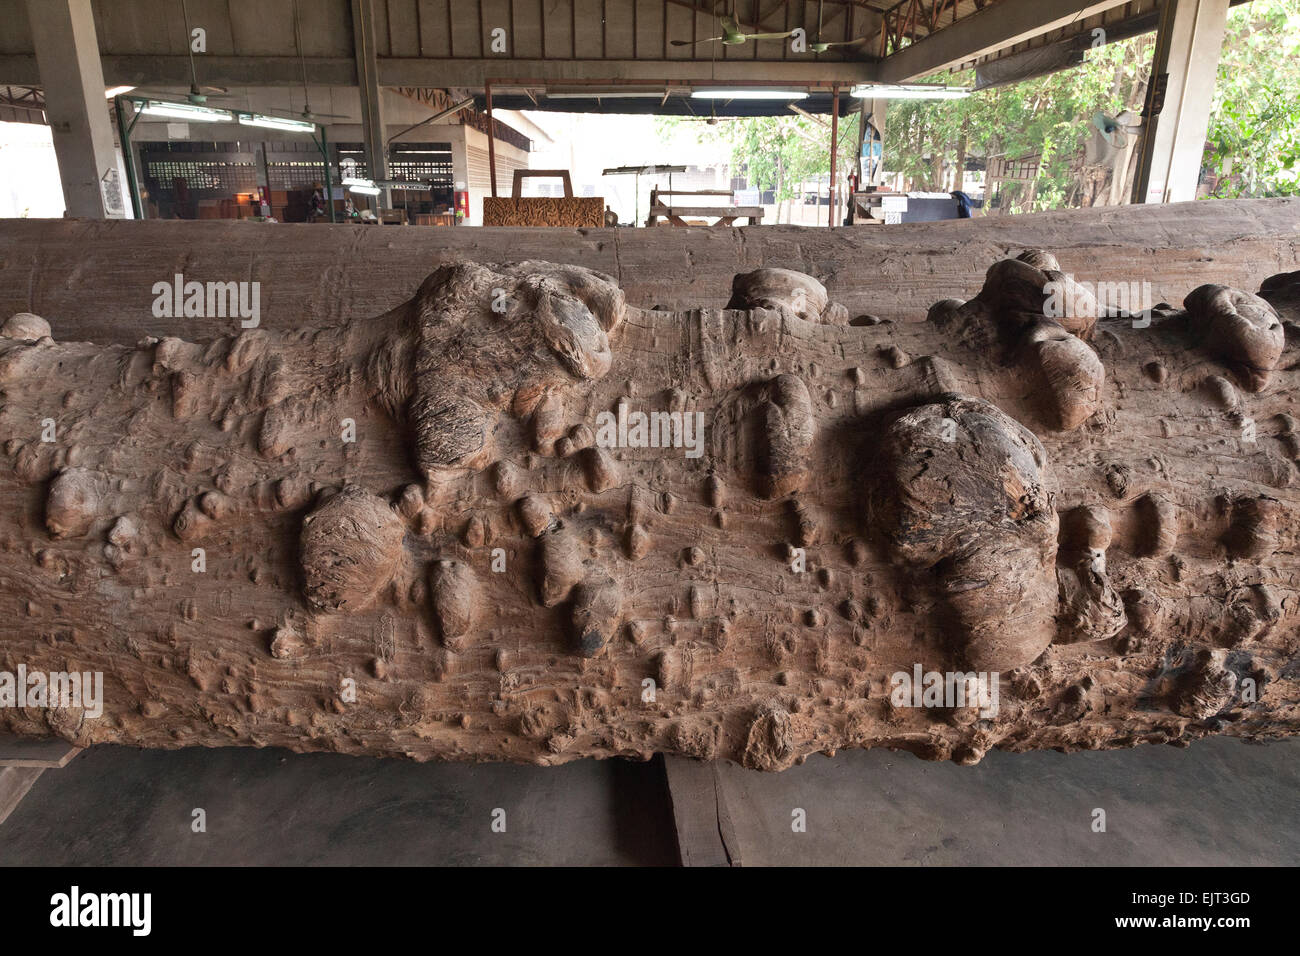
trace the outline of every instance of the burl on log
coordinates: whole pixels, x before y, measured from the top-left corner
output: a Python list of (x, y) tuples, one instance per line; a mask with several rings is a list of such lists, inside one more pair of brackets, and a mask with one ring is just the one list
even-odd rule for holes
[[(207, 343), (147, 339), (133, 348), (57, 343), (41, 317), (13, 316), (0, 337), (0, 611), (9, 622), (0, 650), (5, 671), (103, 672), (103, 716), (52, 704), (0, 708), (0, 728), (154, 747), (237, 744), (453, 759), (563, 760), (676, 752), (779, 770), (813, 752), (879, 745), (970, 764), (990, 749), (1089, 749), (1187, 741), (1213, 732), (1260, 739), (1300, 731), (1296, 503), (1300, 440), (1287, 329), (1297, 318), (1300, 272), (1268, 280), (1260, 296), (1208, 284), (1148, 317), (1110, 316), (1044, 252), (994, 263), (977, 299), (937, 303), (923, 323), (851, 321), (814, 278), (773, 268), (737, 276), (729, 309), (670, 313), (632, 308), (609, 276), (541, 262), (440, 267), (407, 304), (379, 317), (281, 335), (255, 329)], [(965, 674), (991, 677), (997, 698), (930, 695), (932, 673), (960, 689)]]

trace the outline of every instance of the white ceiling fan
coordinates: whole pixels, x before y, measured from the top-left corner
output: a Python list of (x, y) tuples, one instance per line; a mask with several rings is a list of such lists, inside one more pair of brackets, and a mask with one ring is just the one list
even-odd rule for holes
[(745, 33), (735, 15), (734, 0), (731, 13), (719, 17), (721, 35), (692, 41), (680, 40), (669, 41), (674, 46), (693, 46), (701, 44), (718, 42), (726, 46), (742, 45), (750, 40), (771, 40), (786, 39), (794, 35), (794, 31)]

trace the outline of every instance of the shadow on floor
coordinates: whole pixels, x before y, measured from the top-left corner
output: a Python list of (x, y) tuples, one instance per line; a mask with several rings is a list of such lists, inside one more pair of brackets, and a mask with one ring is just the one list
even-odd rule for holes
[[(85, 751), (63, 769), (46, 771), (0, 830), (0, 865), (410, 865), (547, 864), (594, 865), (676, 864), (676, 844), (662, 771), (653, 763), (582, 761), (555, 768), (493, 764), (445, 764), (232, 748), (152, 751), (105, 745)], [(191, 831), (194, 809), (206, 811), (206, 833)], [(496, 809), (504, 810), (505, 833), (492, 830)]]
[[(923, 761), (909, 755), (880, 750), (844, 752), (831, 759), (818, 755), (780, 775), (762, 775), (728, 763), (719, 775), (739, 843), (741, 865), (1148, 865), (1300, 865), (1300, 738), (1255, 746), (1228, 738), (1207, 738), (1185, 749), (1150, 745), (1128, 750), (1060, 754), (1052, 751), (1017, 754), (992, 751), (975, 767)], [(792, 832), (792, 812), (803, 809), (807, 832)], [(1105, 833), (1093, 830), (1096, 809), (1105, 811)]]
[[(471, 865), (476, 864), (671, 865), (677, 862), (675, 831), (661, 762), (582, 761), (555, 768), (493, 764), (442, 764), (238, 748), (149, 751), (107, 745), (87, 750), (63, 769), (46, 771), (0, 830), (0, 865), (294, 865)], [(759, 774), (725, 763), (719, 773), (744, 864), (981, 865), (1000, 864), (1235, 865), (1300, 863), (1300, 739), (1255, 747), (1230, 739), (1207, 739), (1187, 749), (1148, 746), (1117, 752), (990, 754), (977, 767), (925, 762), (906, 754), (855, 751), (815, 757), (783, 774)], [(196, 807), (206, 811), (206, 833), (190, 829)], [(807, 832), (792, 832), (792, 810), (804, 810)], [(1106, 812), (1106, 833), (1092, 831), (1096, 808)], [(505, 810), (505, 832), (493, 832), (493, 810)]]

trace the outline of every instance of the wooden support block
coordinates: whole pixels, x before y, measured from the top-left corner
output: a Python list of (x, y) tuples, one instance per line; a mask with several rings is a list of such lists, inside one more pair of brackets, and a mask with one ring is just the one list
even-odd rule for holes
[(738, 843), (729, 813), (715, 762), (670, 755), (664, 755), (664, 763), (674, 818), (681, 866), (741, 866)]
[(82, 749), (56, 737), (20, 737), (15, 735), (3, 734), (0, 738), (0, 768), (19, 768), (58, 769), (67, 765)]
[(0, 824), (2, 824), (18, 805), (45, 769), (37, 767), (0, 766)]

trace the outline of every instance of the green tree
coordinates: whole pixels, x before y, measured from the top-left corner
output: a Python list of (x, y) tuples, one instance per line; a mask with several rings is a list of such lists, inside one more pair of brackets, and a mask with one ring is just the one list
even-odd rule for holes
[(1259, 197), (1300, 194), (1300, 0), (1256, 0), (1231, 11), (1221, 59), (1203, 166), (1214, 180), (1213, 197)]
[[(751, 188), (773, 191), (778, 204), (799, 198), (801, 183), (829, 175), (831, 132), (830, 117), (813, 120), (796, 114), (768, 117), (720, 118), (710, 123), (673, 117), (660, 117), (657, 124), (662, 134), (689, 124), (701, 141), (715, 143), (727, 151), (733, 174), (743, 175)], [(838, 132), (838, 178), (842, 179), (847, 166), (855, 161), (858, 116), (841, 117)]]
[[(886, 169), (903, 174), (907, 189), (942, 189), (949, 169), (967, 155), (1016, 158), (1034, 154), (1041, 156), (1038, 179), (1032, 184), (1007, 183), (1003, 206), (1017, 211), (1083, 204), (1084, 185), (1081, 176), (1085, 146), (1093, 133), (1091, 118), (1098, 111), (1112, 114), (1140, 107), (1149, 77), (1153, 37), (1147, 35), (1088, 50), (1085, 63), (1076, 68), (1006, 86), (991, 88), (956, 101), (902, 100), (890, 102), (885, 133)], [(975, 84), (974, 73), (930, 77), (926, 82), (946, 82), (958, 86)]]
[[(968, 152), (983, 156), (1041, 154), (1039, 177), (1031, 184), (1006, 184), (1004, 207), (1017, 211), (1087, 205), (1095, 198), (1084, 163), (1085, 148), (1094, 131), (1089, 121), (1095, 112), (1140, 111), (1150, 76), (1155, 34), (1147, 34), (1088, 50), (1082, 65), (1044, 77), (980, 92), (960, 101), (899, 101), (890, 103), (885, 144), (887, 169), (902, 172), (910, 188), (937, 188), (949, 161)], [(1300, 193), (1300, 0), (1255, 0), (1230, 10), (1219, 69), (1204, 164), (1215, 180), (1212, 196), (1264, 196)], [(973, 73), (931, 77), (931, 81), (972, 86)]]
[[(997, 197), (1003, 210), (1017, 212), (1090, 205), (1106, 201), (1102, 188), (1110, 171), (1086, 164), (1087, 146), (1094, 135), (1094, 114), (1140, 113), (1149, 81), (1156, 36), (1150, 33), (1090, 48), (1080, 66), (1018, 83), (982, 90), (962, 100), (892, 100), (888, 107), (884, 146), (886, 171), (902, 174), (904, 189), (945, 191), (958, 186), (966, 157), (1040, 156), (1039, 174), (1032, 183), (1005, 183)], [(1215, 197), (1300, 195), (1300, 0), (1253, 0), (1230, 10), (1203, 162)], [(829, 128), (796, 115), (766, 118), (719, 120), (701, 133), (729, 149), (733, 168), (745, 171), (751, 185), (777, 190), (779, 199), (792, 199), (801, 181), (829, 173)], [(857, 116), (841, 123), (842, 170), (856, 160)], [(973, 87), (974, 72), (930, 76), (926, 81)], [(1126, 202), (1131, 165), (1114, 173), (1124, 177), (1120, 194)]]

